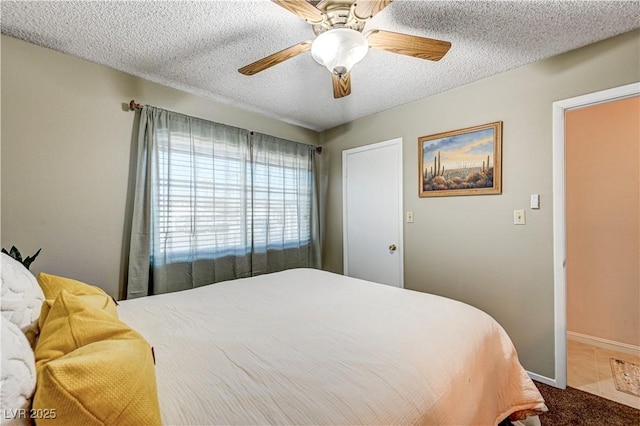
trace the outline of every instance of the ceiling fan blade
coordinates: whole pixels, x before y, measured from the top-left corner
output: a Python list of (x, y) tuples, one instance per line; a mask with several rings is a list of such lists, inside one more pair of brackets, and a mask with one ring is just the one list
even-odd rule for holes
[(275, 3), (291, 12), (296, 15), (304, 19), (308, 22), (313, 24), (317, 24), (323, 22), (323, 13), (313, 5), (309, 3), (305, 0), (271, 0)]
[(351, 88), (350, 73), (348, 72), (339, 77), (337, 74), (332, 74), (333, 86), (334, 98), (339, 98), (347, 96), (351, 93)]
[(380, 30), (371, 30), (366, 35), (370, 47), (391, 52), (434, 61), (438, 61), (447, 53), (451, 46), (450, 42), (398, 33)]
[(305, 41), (268, 56), (241, 68), (237, 71), (245, 75), (253, 75), (264, 70), (294, 57), (311, 49), (311, 41)]
[(389, 5), (394, 0), (356, 0), (356, 6), (354, 11), (356, 16), (360, 19), (368, 19), (372, 17)]

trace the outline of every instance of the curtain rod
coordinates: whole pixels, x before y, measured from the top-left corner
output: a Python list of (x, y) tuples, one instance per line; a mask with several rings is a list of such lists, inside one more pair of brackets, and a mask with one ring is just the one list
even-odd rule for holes
[[(132, 99), (129, 103), (130, 110), (132, 111), (142, 109), (142, 105), (138, 103), (134, 102), (136, 101)], [(316, 153), (321, 154), (323, 149), (322, 146), (315, 146), (315, 149)], [(250, 133), (253, 134), (253, 132)]]

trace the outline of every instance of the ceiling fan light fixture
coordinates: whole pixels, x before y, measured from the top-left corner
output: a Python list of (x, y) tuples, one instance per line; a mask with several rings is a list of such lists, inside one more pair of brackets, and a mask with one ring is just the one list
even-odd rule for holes
[(324, 66), (331, 72), (340, 76), (345, 74), (350, 71), (352, 67), (366, 56), (369, 46), (367, 40), (361, 32), (347, 28), (335, 28), (318, 35), (311, 45), (311, 52), (313, 57), (319, 64)]

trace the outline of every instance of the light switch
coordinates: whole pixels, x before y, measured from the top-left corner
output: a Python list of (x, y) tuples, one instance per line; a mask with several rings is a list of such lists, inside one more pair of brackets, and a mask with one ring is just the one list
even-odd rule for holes
[(526, 223), (525, 218), (525, 211), (523, 210), (515, 210), (513, 211), (514, 219), (514, 224), (519, 225), (523, 225)]
[(409, 223), (413, 223), (414, 221), (414, 215), (413, 211), (407, 211), (406, 216), (406, 222)]
[(540, 195), (538, 194), (531, 194), (530, 199), (530, 208), (533, 209), (540, 209)]

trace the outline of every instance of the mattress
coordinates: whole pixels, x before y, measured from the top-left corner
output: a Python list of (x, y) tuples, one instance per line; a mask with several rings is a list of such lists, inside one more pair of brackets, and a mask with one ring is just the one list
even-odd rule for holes
[(219, 283), (184, 291), (124, 301), (118, 307), (120, 318), (143, 335), (154, 349), (159, 400), (163, 422), (170, 425), (203, 424), (427, 424), (431, 425), (496, 424), (510, 415), (514, 418), (546, 411), (543, 399), (519, 362), (513, 344), (501, 326), (487, 314), (467, 304), (434, 295), (392, 287), (314, 269), (294, 269), (256, 277)]

